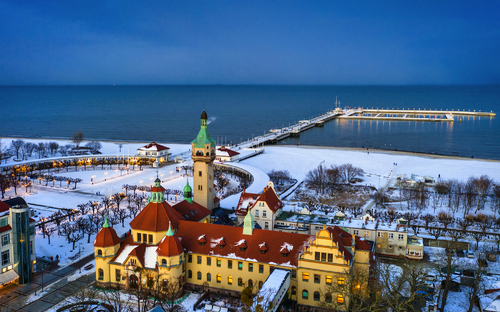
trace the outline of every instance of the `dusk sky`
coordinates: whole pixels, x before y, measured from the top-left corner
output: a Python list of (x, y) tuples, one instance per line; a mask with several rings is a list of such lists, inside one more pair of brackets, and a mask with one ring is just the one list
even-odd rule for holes
[(419, 84), (500, 84), (500, 1), (223, 1), (38, 1), (0, 0), (0, 85), (14, 85), (211, 84), (401, 85)]

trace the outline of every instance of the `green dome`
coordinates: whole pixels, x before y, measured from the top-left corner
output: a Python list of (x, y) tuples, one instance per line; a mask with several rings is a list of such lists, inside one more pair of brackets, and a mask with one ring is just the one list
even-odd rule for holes
[(189, 184), (188, 177), (186, 177), (186, 184), (183, 190), (184, 196), (184, 200), (185, 200), (192, 204), (193, 203), (192, 194), (192, 189)]

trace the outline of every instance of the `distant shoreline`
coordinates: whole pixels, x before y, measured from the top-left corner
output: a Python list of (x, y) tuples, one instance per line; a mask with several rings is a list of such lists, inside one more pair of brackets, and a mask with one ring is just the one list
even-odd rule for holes
[[(428, 153), (396, 150), (369, 148), (368, 151), (373, 152), (391, 155), (400, 155), (417, 156), (438, 159), (451, 159), (460, 160), (481, 161), (485, 161), (498, 163), (500, 160), (479, 158), (472, 158), (461, 156), (454, 156), (439, 154), (430, 154)], [(287, 147), (311, 149), (319, 149), (340, 150), (360, 152), (367, 152), (367, 148), (351, 147), (330, 146), (310, 145), (300, 145), (275, 144), (271, 145), (264, 145), (271, 147)], [(28, 140), (56, 141), (73, 142), (70, 138), (66, 139), (42, 138), (31, 138), (9, 137), (3, 137), (2, 140), (17, 140), (15, 139)], [(131, 141), (109, 140), (84, 140), (84, 142), (96, 141), (109, 143), (122, 144), (147, 144), (151, 141)], [(171, 144), (188, 145), (191, 143), (157, 142), (164, 144)]]

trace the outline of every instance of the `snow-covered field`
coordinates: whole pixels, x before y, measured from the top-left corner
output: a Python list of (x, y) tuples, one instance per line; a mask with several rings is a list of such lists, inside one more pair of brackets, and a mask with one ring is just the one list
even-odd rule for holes
[[(370, 150), (369, 155), (366, 151), (329, 148), (320, 148), (271, 146), (265, 148), (265, 153), (242, 162), (240, 166), (254, 173), (255, 180), (250, 189), (254, 192), (262, 191), (268, 180), (266, 173), (272, 170), (288, 170), (294, 179), (303, 180), (307, 172), (322, 163), (326, 166), (350, 163), (363, 169), (366, 174), (361, 183), (377, 187), (393, 184), (396, 175), (403, 173), (410, 175), (414, 173), (421, 176), (429, 175), (435, 178), (465, 180), (470, 176), (480, 176), (486, 174), (497, 182), (500, 182), (500, 161), (482, 161), (470, 159), (451, 159), (417, 155), (408, 155)], [(24, 188), (18, 189), (18, 194), (25, 197), (26, 201), (39, 213), (39, 217), (46, 217), (53, 212), (53, 208), (45, 208), (37, 205), (74, 209), (81, 203), (100, 201), (102, 197), (95, 194), (108, 195), (122, 191), (122, 184), (151, 186), (157, 175), (156, 169), (146, 168), (129, 172), (106, 168), (102, 171), (99, 166), (94, 170), (61, 172), (60, 175), (80, 178), (84, 181), (74, 190), (59, 186), (58, 182), (44, 186), (43, 180), (41, 187), (36, 180), (33, 194), (26, 194)], [(91, 254), (93, 250), (92, 242), (96, 234), (91, 237), (89, 244), (86, 236), (73, 252), (63, 236), (54, 235), (49, 246), (47, 238), (42, 238), (41, 232), (37, 229), (36, 244), (37, 256), (60, 256), (62, 267), (78, 259), (70, 260), (69, 257), (75, 254), (80, 246), (83, 255)], [(182, 190), (186, 182), (186, 178), (181, 176), (183, 172), (177, 172), (176, 168), (183, 164), (175, 164), (158, 169), (158, 174), (165, 188)], [(136, 148), (145, 145), (141, 143), (123, 143), (122, 150), (123, 155), (132, 154)], [(165, 144), (170, 147), (173, 154), (190, 150), (189, 144)], [(104, 142), (102, 152), (112, 154), (117, 152), (118, 143)], [(233, 208), (240, 195), (234, 195), (222, 201), (222, 207)], [(115, 225), (116, 232), (120, 235), (128, 231), (131, 218), (127, 218), (124, 228), (119, 224)], [(6, 195), (7, 198), (16, 196), (11, 189)], [(174, 196), (170, 195), (170, 200), (175, 201)], [(193, 178), (189, 178), (191, 186)]]

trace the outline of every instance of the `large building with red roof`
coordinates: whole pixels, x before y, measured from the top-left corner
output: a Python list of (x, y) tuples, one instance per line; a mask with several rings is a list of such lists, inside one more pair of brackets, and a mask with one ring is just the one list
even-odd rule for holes
[(140, 158), (148, 158), (153, 159), (158, 163), (160, 163), (168, 161), (168, 158), (170, 154), (170, 150), (169, 147), (159, 144), (155, 142), (151, 142), (151, 143), (137, 149), (139, 159)]
[[(148, 204), (131, 222), (131, 235), (123, 241), (119, 240), (115, 232), (106, 221), (94, 241), (96, 264), (96, 279), (99, 284), (129, 288), (144, 287), (149, 282), (170, 289), (173, 284), (193, 290), (209, 289), (216, 293), (238, 296), (245, 287), (251, 286), (256, 294), (274, 270), (279, 269), (288, 271), (289, 286), (287, 290), (289, 298), (304, 306), (317, 307), (320, 301), (329, 300), (347, 307), (347, 298), (343, 293), (324, 291), (332, 285), (345, 284), (353, 280), (352, 275), (360, 270), (365, 271), (367, 276), (372, 255), (371, 245), (337, 227), (324, 228), (315, 235), (307, 235), (258, 229), (254, 228), (255, 220), (254, 213), (249, 213), (261, 201), (276, 211), (280, 210), (280, 202), (272, 189), (266, 189), (260, 196), (261, 200), (255, 200), (245, 215), (243, 227), (209, 224), (209, 210), (187, 198), (183, 202), (172, 207), (164, 200), (163, 189), (157, 179)], [(352, 287), (367, 288), (367, 281), (360, 282)]]

